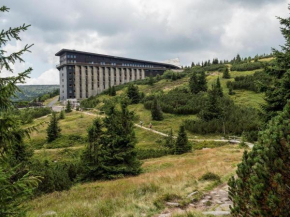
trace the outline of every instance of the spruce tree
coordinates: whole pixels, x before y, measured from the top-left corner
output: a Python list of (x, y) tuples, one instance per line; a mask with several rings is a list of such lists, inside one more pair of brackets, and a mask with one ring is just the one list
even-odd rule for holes
[(218, 76), (217, 81), (215, 87), (217, 94), (219, 97), (223, 97), (223, 92), (220, 81), (219, 77)]
[(59, 115), (59, 119), (65, 119), (65, 112), (62, 110)]
[(155, 97), (152, 104), (151, 111), (152, 120), (160, 121), (164, 119), (163, 114), (161, 108), (157, 99), (157, 97)]
[(182, 124), (179, 129), (178, 135), (175, 146), (175, 154), (177, 154), (177, 155), (189, 152), (191, 150), (191, 146), (189, 142), (188, 141), (187, 135), (185, 131), (185, 128)]
[(208, 121), (219, 118), (221, 114), (220, 102), (219, 101), (219, 96), (216, 88), (213, 86), (211, 91), (210, 89), (208, 92), (208, 98), (206, 103), (204, 107), (201, 111), (199, 115), (204, 121)]
[(223, 78), (226, 79), (230, 79), (230, 75), (228, 67), (226, 67), (225, 71), (223, 73)]
[(165, 147), (169, 149), (169, 150), (174, 152), (175, 142), (173, 134), (172, 127), (171, 130), (169, 132), (167, 137), (166, 138), (165, 143)]
[(111, 89), (111, 94), (109, 95), (113, 96), (116, 96), (116, 90), (114, 85)]
[(203, 70), (198, 77), (198, 92), (202, 91), (206, 92), (207, 90), (207, 82), (206, 78), (205, 73)]
[(189, 83), (189, 87), (192, 94), (197, 94), (199, 91), (198, 84), (198, 80), (196, 72), (193, 72), (192, 76), (190, 78)]
[(58, 125), (58, 120), (56, 116), (56, 113), (54, 112), (53, 111), (50, 122), (47, 129), (47, 140), (48, 142), (52, 142), (53, 141), (59, 137), (60, 137), (60, 134), (61, 130), (59, 126)]
[(254, 146), (252, 151), (249, 154), (247, 151), (244, 153), (242, 161), (239, 165), (236, 173), (237, 177), (232, 177), (229, 181), (229, 196), (233, 203), (233, 207), (231, 208), (231, 212), (234, 217), (245, 216), (258, 216), (271, 217), (290, 216), (290, 190), (289, 186), (290, 180), (289, 172), (290, 164), (290, 142), (289, 138), (290, 132), (290, 102), (287, 103), (289, 104), (285, 106), (284, 111), (270, 121), (265, 130), (259, 134), (259, 143)]
[[(24, 62), (21, 56), (28, 51), (32, 45), (27, 45), (19, 51), (6, 55), (7, 53), (3, 47), (13, 40), (20, 41), (20, 33), (26, 31), (30, 25), (23, 24), (22, 26), (0, 31), (0, 63), (1, 67), (0, 72), (0, 216), (25, 216), (27, 209), (27, 201), (33, 193), (33, 189), (38, 186), (39, 178), (32, 176), (27, 169), (18, 163), (25, 161), (30, 157), (25, 153), (26, 149), (23, 142), (24, 137), (29, 134), (30, 130), (24, 130), (20, 124), (20, 120), (13, 113), (13, 103), (11, 99), (19, 89), (16, 85), (25, 83), (25, 80), (33, 69), (30, 68), (13, 76), (3, 76), (1, 74), (4, 69), (11, 73), (15, 73), (13, 65), (17, 62)], [(3, 5), (0, 9), (0, 13), (9, 12), (10, 9)]]
[(65, 112), (68, 113), (72, 112), (72, 109), (70, 100), (67, 100), (67, 102)]
[(111, 107), (110, 111), (107, 117), (105, 118), (104, 123), (106, 130), (102, 139), (102, 159), (100, 160), (100, 164), (99, 171), (101, 171), (101, 177), (107, 179), (111, 179), (121, 177), (128, 175), (138, 175), (141, 171), (141, 163), (137, 158), (137, 154), (135, 150), (136, 143), (136, 139), (134, 131), (134, 125), (133, 120), (134, 114), (128, 110), (126, 102), (122, 102), (121, 107), (121, 111), (117, 111), (114, 107)]
[(127, 89), (127, 97), (131, 100), (131, 104), (138, 104), (140, 101), (140, 95), (139, 91), (138, 86), (132, 85), (134, 84), (129, 84), (128, 88)]
[(152, 86), (154, 85), (154, 79), (152, 74), (150, 74), (148, 84)]
[[(290, 57), (290, 17), (284, 19), (279, 17), (280, 24), (282, 25), (281, 32), (285, 39), (286, 43), (281, 47), (281, 51), (273, 49), (274, 63), (274, 67), (268, 67), (265, 71), (273, 77), (274, 81), (268, 88), (265, 99), (267, 103), (264, 107), (263, 105), (265, 116), (264, 114), (266, 120), (269, 120), (276, 115), (280, 110), (281, 112), (283, 108), (287, 102), (290, 98), (290, 73), (289, 69)], [(290, 11), (290, 6), (288, 8)]]
[(99, 170), (99, 166), (101, 154), (101, 141), (103, 134), (102, 128), (103, 126), (102, 121), (99, 119), (95, 119), (93, 122), (92, 126), (89, 127), (87, 131), (88, 133), (88, 144), (86, 147), (81, 159), (85, 169), (84, 170), (83, 179), (88, 180), (95, 180), (101, 177), (101, 174)]

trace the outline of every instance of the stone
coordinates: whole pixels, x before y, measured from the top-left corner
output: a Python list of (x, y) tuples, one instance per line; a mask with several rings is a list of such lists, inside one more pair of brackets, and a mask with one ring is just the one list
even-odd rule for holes
[(166, 205), (176, 207), (180, 206), (179, 205), (179, 203), (173, 202), (166, 202)]
[(162, 214), (157, 217), (171, 217), (171, 213), (164, 213), (166, 214)]
[(191, 193), (186, 197), (189, 198), (198, 193), (198, 191), (195, 191)]
[(202, 212), (202, 214), (206, 215), (221, 216), (226, 215), (230, 215), (230, 211), (210, 211), (206, 212)]
[(205, 199), (200, 201), (202, 204), (205, 204), (209, 201)]
[(211, 200), (212, 198), (212, 197), (208, 195), (208, 196), (205, 197), (205, 199)]
[(228, 197), (224, 197), (220, 200), (225, 201), (230, 201)]
[(57, 213), (54, 211), (48, 211), (44, 213), (40, 216), (57, 216)]
[(219, 200), (214, 201), (218, 204), (223, 204), (223, 202)]

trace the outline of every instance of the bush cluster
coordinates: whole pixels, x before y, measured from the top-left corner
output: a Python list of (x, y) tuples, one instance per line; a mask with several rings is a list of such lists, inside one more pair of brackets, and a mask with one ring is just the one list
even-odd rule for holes
[(254, 75), (240, 76), (235, 77), (235, 79), (232, 83), (232, 81), (228, 81), (227, 83), (227, 87), (230, 88), (230, 87), (235, 90), (240, 89), (248, 90), (256, 92), (264, 92), (266, 91), (268, 86), (271, 82), (272, 80), (270, 76), (264, 72), (257, 71), (259, 72), (255, 72)]

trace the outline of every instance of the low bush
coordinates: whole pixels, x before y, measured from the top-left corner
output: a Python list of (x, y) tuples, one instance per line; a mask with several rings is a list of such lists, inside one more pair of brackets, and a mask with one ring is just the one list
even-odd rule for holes
[(46, 107), (42, 108), (42, 107), (38, 108), (29, 108), (16, 110), (15, 113), (19, 118), (21, 120), (22, 124), (28, 124), (33, 122), (33, 118), (34, 119), (47, 115), (51, 113), (51, 109)]
[(219, 181), (221, 180), (219, 175), (216, 174), (211, 172), (208, 172), (203, 175), (202, 176), (199, 180), (204, 181)]
[(163, 156), (170, 155), (171, 153), (169, 149), (143, 149), (137, 148), (136, 150), (137, 154), (137, 158), (141, 160), (153, 158), (158, 158)]

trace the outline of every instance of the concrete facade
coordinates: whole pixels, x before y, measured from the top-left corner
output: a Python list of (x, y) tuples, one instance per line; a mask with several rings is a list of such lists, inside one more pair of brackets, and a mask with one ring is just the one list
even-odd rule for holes
[(63, 49), (55, 55), (60, 57), (60, 64), (56, 66), (59, 71), (60, 81), (60, 100), (65, 101), (68, 99), (74, 99), (81, 100), (101, 93), (111, 87), (146, 78), (147, 76), (152, 75), (163, 74), (163, 72), (167, 70), (178, 69), (178, 67), (170, 64), (154, 62), (106, 55), (73, 50)]

